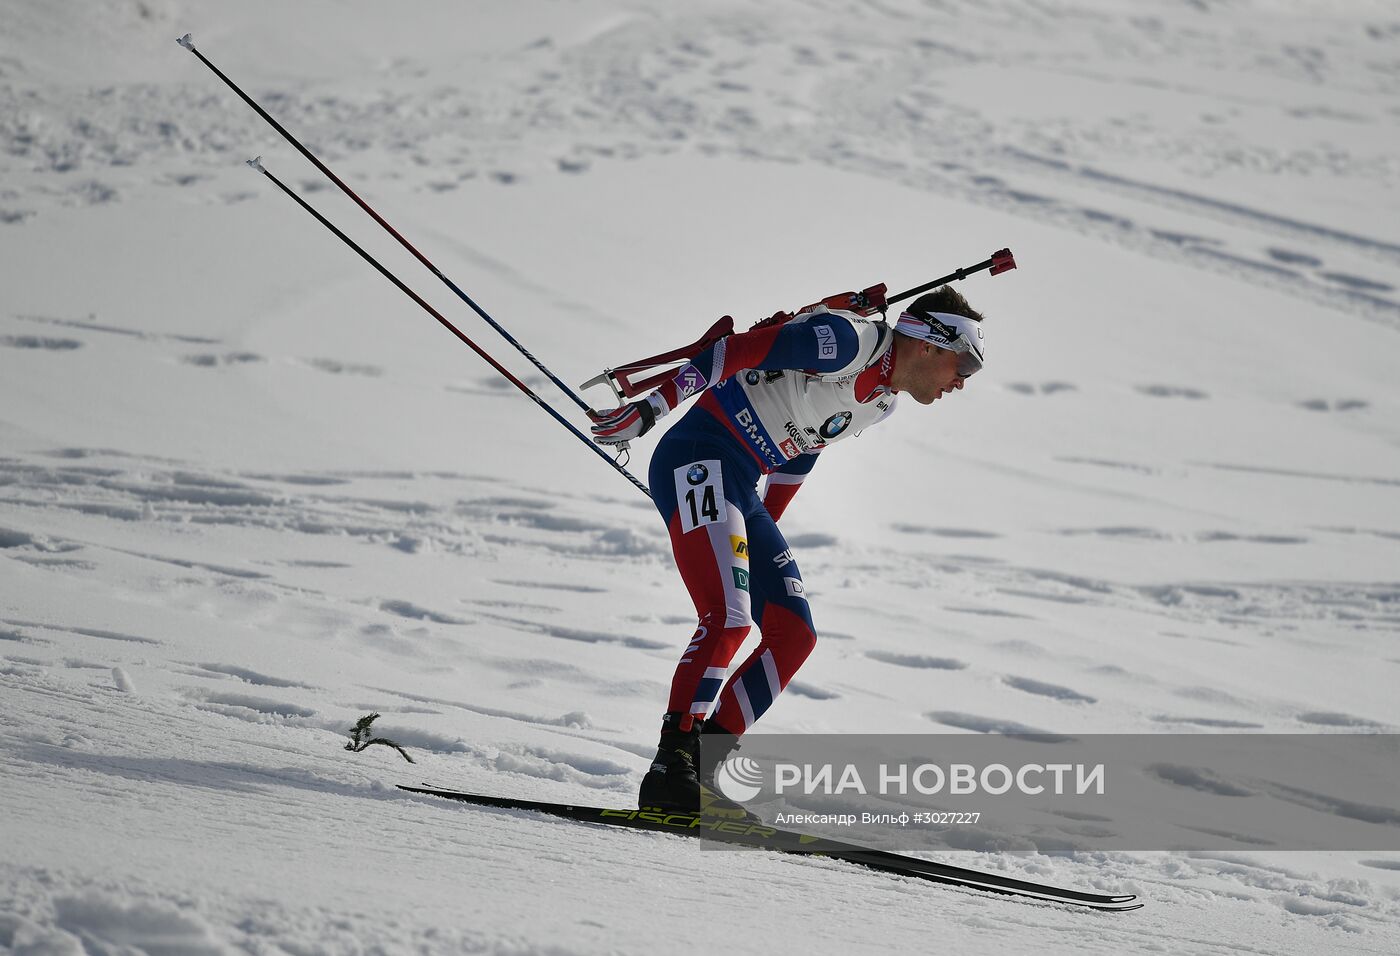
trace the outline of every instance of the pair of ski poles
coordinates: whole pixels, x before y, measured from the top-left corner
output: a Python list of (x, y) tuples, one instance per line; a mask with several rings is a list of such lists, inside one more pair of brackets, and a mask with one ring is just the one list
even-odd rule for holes
[[(303, 144), (216, 66), (196, 46), (188, 33), (175, 41), (193, 54), (260, 116), (419, 261), (553, 382), (585, 412), (592, 412), (591, 407), (556, 376), (456, 284), (419, 251)], [(249, 166), (269, 179), (280, 189), (490, 365), (494, 369), (642, 492), (650, 497), (648, 488), (620, 464), (608, 455), (554, 408), (370, 254), (267, 169), (258, 157), (248, 161)]]
[[(196, 48), (191, 35), (187, 33), (175, 41), (195, 56), (275, 130), (507, 341), (588, 415), (594, 410), (541, 362), (464, 291), (406, 239), (303, 144)], [(265, 167), (258, 157), (248, 161), (248, 165), (268, 179), (484, 360), (495, 370), (650, 499), (650, 490), (625, 468), (621, 461), (613, 459), (573, 424), (383, 265)], [(1004, 250), (981, 263), (965, 268), (885, 300), (887, 306), (943, 284), (989, 269), (993, 275), (1015, 266), (1008, 251)]]

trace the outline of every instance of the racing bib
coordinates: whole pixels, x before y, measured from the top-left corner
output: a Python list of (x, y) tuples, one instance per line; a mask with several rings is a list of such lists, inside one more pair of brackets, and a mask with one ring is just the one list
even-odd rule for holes
[(721, 462), (717, 460), (705, 460), (691, 463), (674, 470), (674, 478), (682, 532), (687, 533), (705, 525), (724, 522), (727, 518), (727, 505), (723, 492)]

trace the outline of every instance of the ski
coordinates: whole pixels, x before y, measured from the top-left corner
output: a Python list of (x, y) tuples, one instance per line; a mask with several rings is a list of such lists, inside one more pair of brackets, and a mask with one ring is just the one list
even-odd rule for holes
[(1032, 900), (1078, 906), (1105, 912), (1124, 912), (1142, 908), (1135, 895), (1111, 895), (1085, 892), (921, 859), (771, 827), (764, 824), (677, 812), (604, 808), (516, 799), (434, 788), (399, 785), (402, 791), (439, 797), (481, 806), (532, 811), (575, 821), (687, 836), (717, 842), (793, 854), (814, 854), (837, 859), (877, 871), (949, 885)]

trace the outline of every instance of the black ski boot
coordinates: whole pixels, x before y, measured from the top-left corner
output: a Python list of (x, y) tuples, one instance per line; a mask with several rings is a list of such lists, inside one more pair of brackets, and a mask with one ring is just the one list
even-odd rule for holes
[(699, 754), (699, 742), (703, 721), (693, 717), (691, 729), (685, 732), (680, 729), (682, 719), (690, 716), (679, 712), (667, 712), (663, 718), (663, 726), (656, 756), (641, 784), (638, 801), (639, 808), (646, 809), (651, 808), (699, 813), (701, 809), (701, 791), (696, 772)]
[(702, 729), (702, 742), (698, 773), (700, 789), (700, 812), (704, 815), (721, 817), (755, 823), (763, 823), (761, 819), (743, 806), (725, 796), (716, 780), (717, 770), (731, 754), (739, 748), (739, 738), (713, 722), (707, 722)]

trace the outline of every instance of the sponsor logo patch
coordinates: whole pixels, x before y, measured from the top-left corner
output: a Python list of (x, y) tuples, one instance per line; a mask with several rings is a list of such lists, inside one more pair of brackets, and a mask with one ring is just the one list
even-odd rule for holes
[(781, 441), (779, 445), (780, 449), (788, 459), (797, 457), (801, 452), (796, 443), (790, 438)]
[(958, 337), (959, 333), (957, 329), (934, 318), (930, 317), (928, 321), (934, 334), (941, 336), (943, 340), (943, 344), (948, 344), (954, 341)]
[(743, 430), (745, 435), (752, 441), (766, 460), (773, 462), (774, 456), (770, 446), (765, 438), (760, 433), (759, 426), (750, 409), (744, 407), (735, 416), (735, 421)]
[(783, 577), (784, 582), (787, 594), (792, 597), (796, 597), (805, 600), (805, 591), (803, 583), (800, 579), (789, 577)]
[(750, 386), (754, 386), (758, 385), (762, 377), (760, 372), (757, 370), (750, 370), (745, 373), (745, 382)]
[(738, 567), (732, 567), (731, 570), (733, 575), (734, 585), (737, 589), (749, 592), (749, 570)]
[(687, 470), (686, 477), (690, 485), (699, 485), (706, 481), (709, 475), (708, 467), (701, 463), (695, 463)]
[(681, 371), (677, 377), (680, 388), (680, 397), (687, 397), (704, 388), (708, 383), (706, 377), (691, 363)]
[(749, 553), (747, 541), (745, 537), (730, 535), (731, 548), (734, 556), (743, 560), (747, 561), (749, 557)]
[(830, 325), (823, 324), (812, 327), (817, 338), (818, 346), (818, 358), (823, 359), (836, 358), (837, 348), (836, 336)]
[(824, 422), (820, 429), (820, 433), (823, 438), (829, 440), (833, 439), (844, 431), (851, 423), (853, 416), (850, 411), (843, 411), (833, 415)]
[[(807, 435), (792, 421), (787, 421), (784, 426), (799, 450), (804, 452), (808, 451), (813, 447), (820, 447), (825, 444), (817, 435), (816, 431), (810, 428), (806, 429)], [(790, 453), (789, 458), (794, 457)]]
[(795, 559), (790, 549), (781, 552), (773, 557), (773, 562), (777, 568), (781, 569), (794, 561)]

